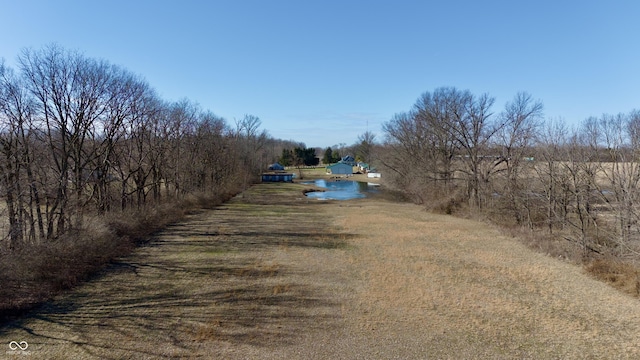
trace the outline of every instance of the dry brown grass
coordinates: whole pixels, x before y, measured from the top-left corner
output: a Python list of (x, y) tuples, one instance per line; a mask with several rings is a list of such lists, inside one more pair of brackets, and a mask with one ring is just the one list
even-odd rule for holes
[(629, 263), (617, 258), (605, 257), (589, 261), (585, 266), (587, 272), (594, 277), (611, 285), (621, 291), (636, 297), (640, 297), (640, 268), (636, 265)]
[(640, 302), (588, 276), (581, 267), (535, 252), (515, 239), (477, 221), (427, 213), (422, 207), (376, 199), (367, 199), (344, 202), (310, 202), (301, 196), (302, 186), (294, 184), (264, 184), (255, 187), (215, 210), (189, 215), (186, 222), (170, 226), (152, 242), (116, 264), (110, 271), (50, 304), (33, 315), (0, 330), (0, 344), (16, 339), (28, 341), (33, 355), (50, 359), (83, 358), (87, 359), (188, 358), (343, 359), (431, 358), (444, 359), (570, 359), (637, 358), (640, 354)]
[(82, 229), (72, 231), (59, 238), (41, 243), (27, 245), (14, 252), (0, 254), (0, 278), (2, 282), (0, 289), (0, 323), (21, 314), (42, 302), (87, 280), (114, 260), (131, 252), (138, 245), (149, 239), (152, 234), (168, 225), (184, 218), (188, 213), (200, 208), (219, 204), (230, 197), (227, 193), (215, 197), (191, 196), (182, 201), (160, 204), (142, 209), (87, 218)]
[(583, 260), (581, 249), (575, 242), (571, 242), (567, 240), (557, 231), (551, 234), (543, 230), (533, 230), (519, 226), (500, 226), (500, 230), (504, 233), (509, 235), (518, 240), (534, 251), (559, 260), (568, 261), (574, 264), (582, 264)]
[[(560, 358), (567, 359), (634, 358), (640, 354), (636, 341), (640, 333), (640, 317), (634, 314), (640, 309), (640, 303), (585, 275), (581, 267), (534, 252), (513, 239), (486, 225), (474, 221), (424, 213), (414, 206), (403, 204), (368, 204), (355, 211), (344, 210), (340, 213), (343, 223), (362, 230), (363, 235), (354, 242), (356, 247), (351, 262), (368, 265), (361, 269), (364, 282), (359, 288), (353, 311), (362, 327), (372, 336), (371, 344), (393, 346), (385, 337), (388, 333), (414, 337), (423, 345), (408, 353), (410, 358)], [(400, 344), (410, 342), (400, 339)]]
[(210, 357), (227, 349), (230, 345), (260, 347), (288, 344), (305, 330), (323, 326), (334, 316), (335, 304), (316, 287), (323, 285), (307, 283), (308, 265), (321, 259), (325, 264), (330, 252), (337, 251), (351, 237), (328, 227), (328, 219), (315, 211), (324, 206), (319, 202), (308, 203), (303, 197), (300, 184), (270, 184), (256, 187), (217, 209), (189, 214), (186, 222), (173, 224), (132, 255), (121, 259), (90, 282), (46, 305), (31, 316), (13, 322), (0, 331), (1, 344), (6, 339), (17, 337), (29, 342), (33, 355), (49, 359), (88, 358), (113, 359)]

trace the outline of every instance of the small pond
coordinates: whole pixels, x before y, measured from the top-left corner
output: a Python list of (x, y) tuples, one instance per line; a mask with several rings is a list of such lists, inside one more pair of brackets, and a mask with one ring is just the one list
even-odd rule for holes
[(303, 182), (303, 184), (313, 185), (327, 189), (323, 192), (312, 192), (306, 193), (306, 196), (310, 198), (315, 198), (321, 200), (346, 200), (366, 197), (366, 193), (371, 193), (378, 192), (377, 186), (368, 183), (349, 180), (328, 181), (323, 179), (317, 179), (319, 180)]

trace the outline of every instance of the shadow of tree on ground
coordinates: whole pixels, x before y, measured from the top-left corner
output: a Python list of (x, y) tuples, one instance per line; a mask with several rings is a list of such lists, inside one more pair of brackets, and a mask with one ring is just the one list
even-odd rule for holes
[(259, 193), (264, 184), (251, 189), (241, 197), (234, 198), (222, 207), (193, 215), (185, 222), (171, 226), (157, 235), (155, 239), (132, 255), (117, 262), (80, 288), (31, 312), (23, 318), (6, 324), (0, 329), (0, 337), (27, 339), (31, 348), (54, 356), (69, 349), (90, 357), (113, 358), (188, 356), (198, 352), (204, 344), (213, 342), (257, 346), (292, 343), (305, 331), (334, 325), (340, 313), (340, 306), (324, 290), (305, 281), (310, 274), (302, 263), (278, 263), (271, 260), (278, 251), (329, 251), (344, 248), (351, 235), (332, 225), (332, 218), (323, 211), (322, 203), (301, 201), (296, 194), (277, 198), (277, 202), (268, 201), (275, 195)]

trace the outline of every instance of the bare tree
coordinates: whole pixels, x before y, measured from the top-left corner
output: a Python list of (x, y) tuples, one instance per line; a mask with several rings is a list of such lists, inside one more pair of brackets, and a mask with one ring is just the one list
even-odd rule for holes
[(92, 156), (88, 159), (90, 162), (88, 170), (93, 189), (88, 199), (95, 199), (96, 205), (100, 212), (108, 211), (115, 197), (110, 186), (116, 181), (112, 175), (117, 170), (113, 167), (118, 161), (115, 154), (118, 143), (125, 141), (130, 133), (130, 126), (140, 115), (141, 103), (149, 90), (148, 85), (144, 81), (122, 69), (113, 66), (110, 70), (111, 79), (107, 85), (103, 115), (98, 118), (96, 126), (92, 127), (91, 140), (94, 150)]
[[(70, 192), (74, 193), (75, 226), (79, 226), (82, 222), (83, 196), (84, 187), (87, 182), (87, 166), (95, 155), (95, 149), (88, 140), (96, 123), (104, 111), (104, 100), (107, 93), (107, 86), (110, 80), (109, 66), (104, 62), (88, 59), (78, 53), (68, 52), (56, 46), (50, 46), (40, 51), (25, 50), (18, 59), (27, 83), (27, 87), (37, 100), (39, 112), (45, 127), (46, 137), (55, 166), (52, 170), (57, 174), (56, 195), (52, 205), (47, 232), (50, 235), (63, 233), (67, 227), (72, 225), (69, 206), (71, 201)], [(70, 190), (68, 183), (73, 184)]]
[[(1, 139), (2, 151), (5, 157), (2, 174), (10, 224), (10, 237), (12, 242), (42, 240), (45, 236), (41, 204), (40, 192), (34, 173), (34, 156), (32, 147), (34, 130), (32, 124), (35, 109), (34, 100), (26, 90), (20, 78), (16, 76), (12, 69), (4, 67), (0, 62), (0, 121), (2, 125)], [(26, 184), (27, 191), (23, 190), (22, 182)]]
[[(384, 154), (382, 163), (400, 175), (398, 179), (404, 188), (412, 188), (411, 193), (422, 202), (426, 194), (430, 192), (436, 193), (450, 193), (453, 188), (456, 171), (456, 157), (459, 157), (460, 142), (454, 131), (456, 124), (466, 113), (466, 105), (472, 97), (468, 91), (460, 91), (454, 88), (438, 88), (432, 93), (427, 91), (419, 97), (411, 112), (396, 115), (393, 119), (382, 126), (388, 139), (386, 145), (393, 152)], [(463, 163), (457, 160), (458, 165)]]
[(615, 214), (616, 220), (616, 244), (619, 252), (628, 251), (630, 242), (634, 233), (637, 233), (637, 225), (639, 218), (637, 204), (640, 199), (640, 192), (638, 188), (640, 184), (640, 165), (638, 161), (639, 149), (635, 147), (638, 143), (638, 139), (634, 139), (638, 118), (637, 113), (633, 112), (630, 114), (604, 115), (598, 119), (592, 119), (593, 126), (598, 126), (599, 143), (592, 145), (594, 153), (600, 153), (597, 160), (599, 177), (602, 181), (595, 181), (594, 186), (601, 198), (608, 206), (608, 210)]
[(203, 191), (214, 191), (226, 188), (229, 184), (226, 181), (232, 182), (231, 178), (236, 166), (233, 155), (229, 153), (229, 143), (225, 135), (229, 133), (229, 130), (223, 119), (210, 112), (206, 112), (201, 114), (196, 133), (198, 139), (197, 143), (201, 144), (198, 164), (199, 168), (198, 174), (199, 178), (198, 182)]
[(491, 139), (501, 128), (500, 124), (493, 121), (491, 109), (495, 99), (486, 94), (476, 97), (465, 91), (462, 96), (464, 106), (462, 114), (457, 111), (453, 113), (453, 122), (449, 130), (458, 144), (461, 152), (461, 160), (465, 166), (460, 170), (466, 175), (467, 183), (467, 193), (470, 205), (474, 207), (482, 207), (487, 195), (486, 186), (491, 175), (501, 160), (494, 155), (488, 152)]
[[(541, 125), (543, 106), (540, 101), (534, 101), (530, 94), (522, 92), (517, 94), (512, 101), (506, 104), (505, 109), (499, 116), (501, 126), (496, 134), (496, 144), (502, 148), (500, 155), (504, 165), (505, 181), (505, 193), (509, 201), (509, 212), (513, 214), (517, 223), (522, 224), (526, 217), (529, 227), (533, 228), (531, 216), (532, 206), (530, 202), (531, 192), (522, 187), (532, 182), (527, 181), (534, 169), (523, 165), (533, 164), (531, 148)], [(525, 159), (528, 151), (529, 159)]]
[(140, 83), (142, 95), (131, 99), (129, 116), (125, 117), (122, 128), (124, 132), (123, 137), (114, 147), (111, 166), (118, 175), (120, 186), (120, 207), (124, 209), (135, 201), (136, 206), (140, 209), (146, 202), (148, 193), (153, 192), (155, 201), (160, 199), (160, 180), (151, 175), (158, 174), (156, 170), (159, 156), (159, 146), (155, 146), (158, 142), (156, 138), (157, 132), (156, 124), (158, 115), (161, 111), (163, 104), (152, 90)]
[(598, 237), (597, 209), (595, 205), (597, 201), (597, 191), (596, 180), (599, 166), (597, 162), (598, 156), (597, 147), (599, 136), (599, 129), (594, 118), (586, 119), (579, 131), (574, 131), (570, 136), (566, 150), (565, 160), (562, 164), (568, 178), (565, 190), (570, 197), (569, 209), (566, 218), (567, 223), (577, 235), (576, 242), (580, 244), (585, 258), (592, 251), (597, 251), (593, 246)]
[(248, 138), (255, 138), (259, 136), (259, 132), (258, 131), (261, 125), (261, 120), (256, 116), (249, 114), (245, 114), (243, 118), (239, 120), (236, 120), (236, 134), (241, 137)]
[(414, 106), (415, 118), (418, 127), (429, 145), (425, 153), (433, 171), (432, 178), (437, 182), (443, 182), (446, 191), (452, 190), (450, 186), (455, 173), (454, 160), (460, 148), (453, 131), (454, 123), (465, 111), (464, 107), (471, 95), (468, 91), (460, 91), (454, 88), (443, 88), (436, 89), (433, 93), (426, 92), (420, 97)]
[(416, 123), (414, 114), (406, 112), (395, 114), (391, 120), (383, 124), (383, 129), (386, 134), (385, 146), (386, 150), (381, 155), (379, 160), (388, 171), (389, 181), (413, 197), (414, 201), (420, 203), (424, 202), (424, 188), (427, 184), (425, 180), (430, 177), (429, 164), (430, 159), (428, 156), (430, 147), (422, 130)]
[(375, 145), (375, 134), (367, 130), (366, 132), (358, 136), (358, 140), (356, 146), (356, 158), (364, 162), (371, 162), (373, 159), (373, 149)]
[(563, 162), (562, 152), (567, 146), (567, 138), (568, 131), (564, 123), (559, 120), (548, 120), (545, 124), (536, 144), (538, 161), (536, 162), (535, 171), (542, 184), (542, 191), (545, 197), (546, 203), (546, 225), (550, 234), (553, 233), (554, 229), (558, 224), (563, 228), (566, 224), (566, 220), (568, 204), (566, 193), (562, 190), (568, 188), (566, 175), (563, 171)]
[(168, 183), (173, 185), (176, 197), (185, 195), (189, 191), (188, 184), (189, 180), (187, 175), (190, 164), (190, 154), (188, 152), (188, 145), (195, 130), (199, 109), (197, 105), (185, 99), (171, 105), (169, 112), (169, 129), (168, 138), (170, 146), (171, 166), (171, 176)]
[(265, 130), (259, 131), (261, 120), (256, 116), (247, 114), (240, 120), (236, 120), (235, 141), (235, 145), (240, 155), (242, 164), (244, 165), (245, 174), (243, 178), (243, 184), (246, 186), (255, 181), (260, 170), (264, 169), (269, 157), (264, 155), (265, 146), (269, 137)]
[(454, 88), (440, 88), (432, 93), (424, 93), (415, 104), (413, 111), (393, 119), (384, 125), (391, 148), (395, 149), (396, 157), (387, 157), (386, 164), (396, 170), (402, 169), (405, 177), (411, 173), (410, 179), (421, 178), (417, 183), (437, 188), (439, 182), (443, 182), (446, 193), (450, 191), (455, 174), (463, 174), (466, 190), (466, 197), (470, 205), (480, 207), (486, 197), (488, 180), (499, 162), (489, 154), (492, 138), (500, 128), (499, 124), (493, 121), (491, 110), (494, 99), (485, 94), (477, 98), (468, 91), (461, 91)]
[(9, 239), (8, 248), (12, 249), (24, 241), (24, 226), (21, 208), (21, 181), (20, 176), (22, 164), (20, 154), (21, 150), (19, 141), (20, 127), (25, 120), (19, 92), (16, 92), (15, 83), (10, 69), (5, 68), (4, 64), (0, 63), (0, 97), (0, 136), (0, 152), (2, 156), (0, 163), (0, 184), (2, 184), (2, 194), (6, 203), (9, 222)]

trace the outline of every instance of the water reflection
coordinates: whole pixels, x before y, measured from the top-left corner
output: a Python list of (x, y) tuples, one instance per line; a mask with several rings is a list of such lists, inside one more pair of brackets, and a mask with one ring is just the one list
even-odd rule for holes
[(327, 189), (325, 192), (310, 192), (305, 195), (310, 198), (314, 198), (322, 200), (346, 200), (366, 197), (366, 193), (376, 192), (379, 190), (365, 182), (347, 180), (335, 181), (328, 181), (323, 179), (319, 179), (314, 181), (302, 182), (305, 184), (315, 185), (316, 186)]

